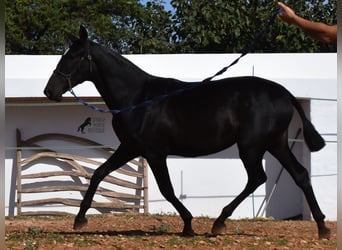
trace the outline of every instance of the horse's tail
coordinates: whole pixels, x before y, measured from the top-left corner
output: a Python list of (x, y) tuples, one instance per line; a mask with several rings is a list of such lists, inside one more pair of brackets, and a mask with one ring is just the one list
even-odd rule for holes
[(318, 151), (324, 147), (325, 146), (325, 142), (323, 138), (314, 127), (310, 120), (308, 120), (305, 114), (303, 109), (297, 100), (294, 96), (290, 94), (291, 96), (291, 101), (294, 106), (299, 114), (301, 118), (303, 126), (303, 129), (304, 139), (307, 145), (312, 152)]

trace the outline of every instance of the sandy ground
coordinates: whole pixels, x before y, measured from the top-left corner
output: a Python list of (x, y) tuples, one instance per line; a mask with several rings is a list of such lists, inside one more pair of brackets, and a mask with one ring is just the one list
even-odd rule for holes
[(225, 234), (214, 237), (209, 234), (214, 220), (206, 217), (193, 218), (193, 228), (199, 236), (191, 237), (183, 237), (180, 233), (183, 227), (183, 223), (180, 217), (175, 215), (157, 215), (123, 214), (119, 215), (107, 214), (105, 215), (88, 216), (88, 225), (78, 232), (72, 229), (74, 217), (57, 217), (51, 218), (29, 217), (18, 217), (6, 218), (6, 235), (5, 239), (6, 249), (111, 249), (194, 249), (198, 250), (203, 249), (289, 249), (337, 249), (336, 230), (336, 222), (327, 222), (327, 226), (332, 230), (330, 239), (319, 240), (315, 221), (280, 221), (263, 219), (247, 220), (230, 220), (226, 222), (227, 227)]

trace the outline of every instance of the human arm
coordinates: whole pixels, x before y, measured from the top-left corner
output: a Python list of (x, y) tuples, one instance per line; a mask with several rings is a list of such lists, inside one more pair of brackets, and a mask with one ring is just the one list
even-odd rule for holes
[(282, 20), (290, 24), (293, 24), (297, 26), (303, 30), (306, 34), (312, 37), (317, 40), (327, 43), (336, 43), (337, 39), (337, 25), (329, 25), (319, 22), (313, 22), (305, 19), (297, 15), (296, 14), (292, 9), (281, 2), (278, 2), (279, 7), (280, 7), (284, 10), (279, 15)]

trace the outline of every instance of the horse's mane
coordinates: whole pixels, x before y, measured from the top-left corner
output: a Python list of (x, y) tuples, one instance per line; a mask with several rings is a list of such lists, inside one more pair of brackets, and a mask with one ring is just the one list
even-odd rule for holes
[(111, 49), (110, 49), (95, 42), (92, 42), (90, 43), (103, 52), (103, 54), (108, 55), (111, 59), (115, 60), (118, 64), (123, 65), (125, 65), (125, 67), (129, 67), (134, 70), (137, 71), (143, 72), (147, 74), (147, 73), (143, 71), (143, 70), (126, 58), (120, 54)]

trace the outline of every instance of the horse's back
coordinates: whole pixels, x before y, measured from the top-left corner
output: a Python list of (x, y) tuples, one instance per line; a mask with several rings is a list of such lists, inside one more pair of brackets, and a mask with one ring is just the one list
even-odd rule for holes
[(229, 147), (240, 140), (247, 139), (252, 142), (286, 130), (291, 119), (293, 110), (287, 91), (278, 84), (261, 78), (251, 77), (238, 77), (236, 78), (228, 78), (203, 84), (201, 86), (170, 98), (160, 103), (156, 103), (149, 107), (140, 130), (144, 139), (154, 148), (165, 150), (170, 154), (189, 156), (203, 155), (213, 153)]
[(268, 120), (269, 119), (281, 119), (292, 115), (293, 109), (289, 92), (285, 88), (278, 84), (271, 81), (255, 77), (238, 77), (234, 78), (228, 78), (217, 81), (206, 83), (196, 89), (190, 90), (180, 95), (170, 99), (165, 105), (165, 111), (171, 119), (175, 120), (183, 124), (182, 128), (188, 124), (193, 128), (194, 122), (200, 127), (208, 126), (207, 130), (214, 127), (221, 127), (224, 123), (226, 129), (234, 130), (252, 119)]

